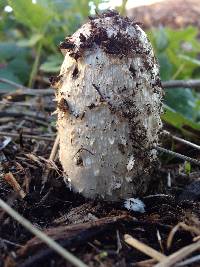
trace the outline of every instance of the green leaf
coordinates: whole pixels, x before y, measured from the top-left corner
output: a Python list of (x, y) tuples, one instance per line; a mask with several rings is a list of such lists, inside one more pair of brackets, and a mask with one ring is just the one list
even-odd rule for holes
[(198, 138), (200, 134), (200, 124), (198, 123), (193, 122), (193, 121), (188, 119), (181, 114), (177, 112), (168, 106), (166, 105), (164, 105), (165, 109), (165, 111), (163, 115), (162, 116), (162, 120), (172, 126), (190, 135), (196, 135)]
[(18, 45), (22, 47), (32, 47), (36, 45), (38, 41), (40, 41), (43, 37), (43, 35), (39, 34), (34, 34), (28, 39), (24, 39), (17, 42)]
[(6, 60), (8, 60), (16, 56), (16, 55), (21, 56), (25, 55), (26, 53), (27, 55), (27, 50), (26, 50), (23, 48), (18, 47), (15, 43), (11, 42), (0, 42), (0, 62), (2, 62)]
[(61, 64), (62, 64), (63, 58), (63, 57), (59, 55), (60, 56), (56, 55), (52, 55), (47, 58), (47, 61), (42, 64), (41, 63), (40, 70), (41, 70), (45, 72), (52, 73), (54, 73), (59, 72)]
[(199, 60), (195, 58), (190, 57), (190, 56), (179, 54), (178, 57), (184, 60), (189, 62), (198, 66), (200, 66), (200, 60)]
[[(11, 69), (7, 68), (3, 68), (1, 69), (0, 70), (0, 77), (6, 79), (13, 81), (20, 84), (21, 82)], [(0, 83), (0, 90), (12, 91), (12, 90), (16, 89), (16, 88), (10, 85), (4, 83)]]
[(37, 3), (42, 6), (43, 6), (43, 8), (49, 9), (53, 12), (58, 15), (63, 15), (65, 11), (65, 10), (70, 9), (73, 3), (73, 1), (69, 0), (57, 0), (59, 1), (51, 0), (37, 0)]
[(196, 112), (195, 109), (196, 98), (194, 96), (192, 92), (192, 90), (188, 89), (179, 88), (175, 89), (166, 89), (165, 92), (166, 92), (165, 97), (165, 103), (176, 111), (177, 111), (182, 114), (186, 117), (190, 119), (193, 119), (195, 115)]
[(0, 11), (1, 13), (3, 9), (4, 10), (5, 5), (6, 7), (7, 1), (5, 0), (0, 0)]
[(8, 1), (10, 5), (13, 9), (16, 19), (23, 24), (31, 29), (33, 29), (37, 32), (44, 32), (45, 28), (47, 28), (47, 25), (50, 19), (51, 19), (53, 15), (48, 8), (45, 8), (37, 3), (35, 4), (30, 0), (8, 0)]
[[(193, 72), (197, 65), (199, 65), (198, 61), (196, 61), (197, 56), (200, 50), (200, 44), (197, 38), (198, 34), (198, 29), (194, 27), (187, 27), (187, 28), (176, 30), (168, 28), (163, 28), (162, 30), (154, 29), (150, 32), (148, 34), (155, 50), (158, 59), (161, 58), (160, 62), (161, 70), (161, 76), (165, 78), (165, 73), (164, 71), (168, 60), (171, 65), (171, 77), (167, 77), (169, 78), (183, 79), (191, 78)], [(164, 60), (164, 57), (167, 58), (167, 61)], [(165, 71), (170, 74), (168, 70)]]
[(164, 80), (168, 80), (172, 77), (173, 71), (173, 67), (171, 63), (170, 63), (168, 58), (166, 54), (167, 53), (160, 53), (158, 56), (158, 60), (160, 67), (160, 72), (161, 78), (164, 82)]
[(159, 50), (161, 52), (166, 49), (169, 43), (168, 37), (167, 33), (164, 28), (160, 28), (156, 33), (155, 38), (155, 43), (158, 51)]
[(20, 79), (20, 83), (25, 84), (28, 82), (30, 72), (31, 68), (31, 66), (28, 62), (28, 60), (24, 57), (16, 57), (11, 61), (10, 61), (7, 67), (9, 69)]

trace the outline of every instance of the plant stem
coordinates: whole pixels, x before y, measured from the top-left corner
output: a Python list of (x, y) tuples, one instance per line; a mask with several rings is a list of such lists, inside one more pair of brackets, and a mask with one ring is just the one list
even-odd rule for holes
[(185, 63), (184, 63), (181, 65), (180, 66), (177, 70), (172, 77), (172, 81), (173, 79), (174, 81), (181, 72), (184, 68), (185, 67)]
[(33, 82), (37, 73), (39, 62), (41, 54), (42, 48), (42, 42), (41, 40), (38, 44), (38, 47), (37, 47), (35, 60), (33, 64), (33, 65), (30, 76), (29, 80), (28, 87), (32, 87), (33, 86)]
[(128, 0), (123, 0), (119, 10), (121, 15), (123, 15), (123, 17), (126, 13), (126, 5)]

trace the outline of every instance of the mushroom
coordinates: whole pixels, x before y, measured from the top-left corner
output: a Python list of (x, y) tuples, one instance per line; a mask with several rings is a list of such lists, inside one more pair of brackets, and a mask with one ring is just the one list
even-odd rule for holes
[(159, 68), (150, 43), (146, 35), (137, 23), (126, 17), (122, 17), (115, 11), (108, 11), (92, 18), (71, 36), (66, 38), (59, 46), (65, 57), (61, 68), (60, 75), (52, 80), (53, 86), (57, 89), (56, 94), (58, 119), (57, 123), (60, 140), (60, 160), (72, 189), (88, 198), (99, 198), (112, 201), (129, 198), (135, 195), (142, 195), (146, 193), (152, 180), (152, 172), (158, 163), (156, 147), (159, 141), (159, 135), (162, 125), (160, 117), (162, 110), (162, 98), (163, 92), (159, 75)]

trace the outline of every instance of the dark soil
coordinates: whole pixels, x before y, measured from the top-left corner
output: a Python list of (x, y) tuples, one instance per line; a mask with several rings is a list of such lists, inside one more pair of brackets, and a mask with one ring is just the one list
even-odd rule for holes
[[(73, 36), (67, 37), (64, 41), (60, 43), (59, 47), (61, 51), (66, 51), (70, 52), (70, 56), (76, 60), (82, 56), (85, 50), (91, 49), (95, 49), (96, 45), (100, 46), (103, 50), (103, 51), (109, 55), (113, 55), (117, 56), (122, 57), (138, 54), (142, 54), (149, 53), (149, 50), (146, 51), (141, 45), (141, 43), (138, 38), (132, 38), (126, 33), (126, 29), (131, 26), (134, 26), (137, 32), (137, 22), (128, 18), (128, 17), (123, 18), (115, 11), (108, 11), (98, 15), (90, 18), (88, 25), (90, 27), (91, 31), (90, 35), (86, 37), (81, 32), (79, 36), (80, 44), (77, 46), (73, 40)], [(112, 17), (113, 22), (118, 25), (122, 31), (115, 36), (113, 35), (109, 37), (105, 28), (99, 27), (98, 23), (101, 19), (107, 17)]]
[[(190, 173), (186, 173), (183, 162), (165, 155), (160, 155), (161, 164), (154, 174), (155, 182), (151, 187), (147, 196), (141, 198), (145, 205), (145, 214), (126, 210), (123, 203), (106, 203), (98, 200), (92, 201), (84, 198), (80, 195), (74, 193), (68, 188), (57, 155), (54, 164), (48, 160), (56, 134), (55, 123), (56, 118), (50, 114), (56, 108), (49, 97), (34, 97), (27, 99), (13, 95), (10, 104), (1, 106), (0, 133), (5, 132), (0, 138), (0, 197), (37, 227), (46, 233), (90, 266), (116, 266), (120, 267), (137, 266), (154, 266), (151, 262), (144, 263), (149, 257), (127, 245), (124, 241), (124, 234), (129, 234), (140, 241), (161, 252), (168, 255), (187, 245), (191, 244), (197, 233), (181, 228), (175, 233), (171, 247), (167, 249), (167, 239), (173, 227), (182, 222), (200, 231), (200, 168), (192, 164)], [(23, 267), (40, 266), (57, 267), (72, 266), (55, 253), (31, 234), (2, 210), (0, 210), (0, 266), (10, 267), (17, 266)], [(176, 151), (189, 156), (200, 158), (199, 151), (192, 149), (175, 142)], [(13, 191), (12, 175), (19, 184), (22, 190)], [(172, 140), (165, 140), (162, 146), (171, 148)], [(74, 49), (73, 44), (65, 43), (65, 49)], [(62, 77), (51, 79), (54, 85), (58, 83)], [(170, 173), (171, 179), (171, 187), (166, 183)], [(61, 103), (60, 108), (67, 109), (67, 103)], [(9, 133), (17, 133), (16, 137), (9, 138)], [(158, 180), (162, 187), (155, 191)], [(37, 137), (26, 138), (27, 133)], [(44, 140), (35, 138), (45, 137)], [(83, 42), (87, 41), (81, 36)], [(130, 70), (134, 74), (134, 70)]]
[[(194, 233), (180, 229), (175, 235), (170, 250), (166, 246), (166, 241), (170, 231), (177, 223), (184, 222), (200, 229), (200, 205), (199, 200), (200, 196), (199, 183), (200, 170), (192, 165), (192, 171), (188, 176), (184, 170), (180, 171), (180, 165), (183, 169), (183, 164), (175, 159), (163, 158), (162, 165), (155, 175), (155, 184), (158, 178), (163, 183), (164, 195), (156, 194), (153, 183), (150, 194), (142, 199), (146, 206), (146, 213), (139, 213), (126, 210), (123, 203), (107, 203), (100, 201), (92, 201), (70, 191), (64, 181), (61, 167), (58, 160), (55, 161), (56, 165), (49, 164), (48, 160), (52, 147), (53, 141), (36, 140), (32, 138), (24, 138), (23, 135), (28, 133), (39, 136), (45, 136), (54, 139), (55, 133), (55, 126), (50, 126), (55, 118), (50, 117), (45, 107), (50, 107), (48, 98), (43, 101), (42, 113), (39, 109), (36, 98), (29, 109), (32, 113), (32, 119), (26, 115), (26, 108), (20, 108), (22, 116), (13, 119), (5, 116), (1, 120), (0, 129), (8, 133), (13, 132), (18, 133), (17, 138), (1, 137), (1, 149), (0, 153), (1, 163), (0, 197), (27, 219), (60, 243), (90, 266), (137, 266), (137, 262), (143, 261), (149, 257), (127, 245), (124, 241), (123, 234), (129, 234), (159, 251), (161, 251), (167, 255), (186, 245), (191, 244)], [(40, 242), (31, 234), (2, 210), (0, 216), (1, 223), (0, 232), (0, 266), (71, 266), (45, 245)], [(20, 185), (26, 196), (22, 199), (19, 192), (15, 192), (8, 181), (11, 172)], [(19, 113), (19, 109), (14, 104), (9, 107), (5, 106), (3, 110), (5, 114), (11, 112)], [(193, 154), (198, 152), (193, 150), (188, 151), (185, 146), (177, 146), (179, 153)], [(172, 187), (167, 187), (167, 180), (168, 172), (171, 172)], [(158, 230), (161, 237), (161, 243), (159, 243), (157, 236)], [(5, 174), (9, 177), (5, 180)], [(42, 122), (47, 125), (41, 126)]]

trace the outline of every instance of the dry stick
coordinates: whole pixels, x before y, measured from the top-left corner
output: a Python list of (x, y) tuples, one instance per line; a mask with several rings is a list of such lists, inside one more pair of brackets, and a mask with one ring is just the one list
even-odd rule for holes
[(1, 242), (17, 247), (21, 248), (24, 246), (21, 245), (10, 241), (2, 238), (0, 236), (0, 242)]
[(169, 136), (173, 139), (187, 145), (199, 150), (200, 150), (200, 146), (184, 139), (171, 134), (171, 133), (165, 130), (164, 129), (163, 134), (165, 134)]
[(131, 246), (142, 252), (147, 255), (156, 260), (159, 261), (165, 260), (167, 257), (163, 254), (159, 252), (145, 244), (139, 241), (131, 236), (127, 234), (125, 234), (124, 237), (125, 242)]
[(32, 106), (36, 106), (35, 104), (28, 102), (23, 101), (25, 102), (18, 102), (10, 101), (3, 99), (5, 100), (0, 101), (0, 105), (7, 106), (11, 105), (12, 107), (13, 105), (16, 106), (22, 107), (20, 106), (26, 107), (30, 107), (30, 105)]
[(197, 261), (200, 261), (200, 255), (196, 255), (198, 256), (195, 256), (186, 260), (176, 264), (175, 267), (178, 267), (188, 265), (193, 263)]
[[(53, 145), (49, 158), (50, 161), (54, 161), (55, 158), (58, 150), (59, 142), (59, 138), (60, 140), (58, 133), (57, 135)], [(44, 186), (47, 181), (50, 169), (49, 171), (49, 169), (48, 167), (44, 173), (42, 181), (43, 186), (42, 187), (41, 191), (43, 190)]]
[(52, 89), (34, 89), (26, 87), (22, 85), (9, 80), (8, 79), (0, 78), (0, 82), (3, 83), (9, 84), (10, 85), (14, 87), (20, 89), (14, 92), (11, 92), (5, 95), (5, 96), (8, 95), (15, 93), (19, 94), (34, 95), (50, 95), (54, 93), (54, 90)]
[(165, 88), (175, 88), (179, 87), (186, 88), (200, 88), (200, 80), (196, 79), (194, 80), (190, 79), (192, 80), (174, 80), (166, 81), (162, 82), (162, 86)]
[(189, 157), (176, 152), (174, 152), (170, 150), (157, 146), (155, 147), (158, 151), (163, 152), (167, 154), (169, 154), (175, 157), (182, 159), (182, 160), (190, 162), (195, 164), (199, 166), (200, 166), (200, 161), (196, 159), (192, 158)]
[[(39, 124), (43, 126), (48, 127), (50, 126), (50, 123), (44, 121), (39, 119), (36, 119), (32, 117), (25, 116), (24, 120), (25, 119), (29, 121), (33, 122), (37, 124)], [(52, 128), (56, 128), (55, 127), (51, 125)]]
[(55, 140), (55, 141), (50, 154), (49, 159), (51, 161), (53, 161), (55, 158), (58, 148), (59, 142), (59, 138), (60, 140), (58, 133)]
[(11, 185), (15, 192), (17, 192), (22, 199), (26, 196), (26, 194), (17, 181), (11, 172), (6, 173), (4, 176), (3, 175), (5, 181), (9, 184)]
[(8, 79), (0, 78), (0, 82), (3, 83), (8, 84), (16, 88), (23, 89), (24, 90), (28, 89), (28, 88), (22, 85), (9, 80)]
[(137, 262), (134, 263), (134, 266), (139, 267), (152, 267), (154, 263), (155, 264), (157, 261), (153, 259), (147, 259), (149, 260), (145, 260)]
[(52, 239), (46, 235), (46, 234), (39, 230), (34, 226), (26, 219), (13, 209), (6, 203), (1, 199), (0, 200), (0, 207), (5, 211), (13, 218), (16, 220), (28, 230), (36, 236), (65, 259), (71, 263), (75, 266), (80, 267), (89, 267), (77, 258), (72, 254), (66, 250)]
[[(38, 103), (29, 101), (18, 102), (14, 101), (10, 101), (4, 98), (1, 102), (0, 100), (0, 107), (1, 105), (4, 106), (8, 106), (23, 107), (38, 107)], [(43, 105), (43, 107), (45, 110), (46, 111), (54, 111), (53, 105), (52, 107), (47, 104), (45, 105)]]
[[(18, 94), (23, 94), (36, 96), (34, 95), (50, 95), (54, 94), (54, 90), (49, 88), (45, 89), (34, 89), (28, 88), (20, 84), (18, 84), (7, 79), (1, 78), (0, 77), (0, 82), (8, 84), (16, 88), (17, 88), (21, 89), (15, 92)], [(162, 86), (165, 88), (175, 88), (179, 87), (186, 88), (200, 88), (200, 80), (173, 80), (169, 81), (164, 81), (162, 82)], [(8, 95), (14, 93), (14, 92), (10, 93), (5, 95)]]
[(7, 111), (9, 112), (5, 111), (0, 111), (0, 117), (15, 117), (17, 118), (27, 116), (32, 117), (43, 120), (48, 120), (45, 118), (47, 117), (41, 114), (38, 114), (38, 112), (28, 111)]
[(159, 263), (154, 266), (155, 267), (168, 267), (175, 266), (173, 265), (185, 258), (192, 253), (200, 249), (200, 241), (198, 241), (198, 242), (184, 247), (176, 252), (167, 257)]
[(199, 241), (200, 239), (200, 235), (197, 236), (193, 238), (193, 242)]
[[(31, 138), (37, 140), (51, 141), (55, 140), (53, 138), (49, 137), (39, 136), (24, 134), (22, 134), (22, 137), (25, 138)], [(0, 136), (3, 136), (7, 137), (5, 136), (14, 137), (19, 137), (19, 134), (17, 133), (1, 132), (0, 131)]]
[(196, 228), (198, 227), (186, 225), (184, 222), (179, 222), (176, 226), (172, 228), (168, 236), (167, 241), (167, 248), (169, 249), (171, 246), (174, 236), (179, 229), (181, 228), (185, 231), (188, 231), (197, 235), (199, 235), (200, 233), (200, 229)]
[(34, 89), (28, 88), (24, 90), (22, 90), (22, 89), (14, 91), (10, 93), (6, 94), (4, 94), (4, 97), (9, 96), (14, 94), (15, 95), (23, 95), (38, 96), (42, 95), (43, 96), (53, 95), (55, 92), (55, 90), (53, 89), (48, 88), (46, 89)]

